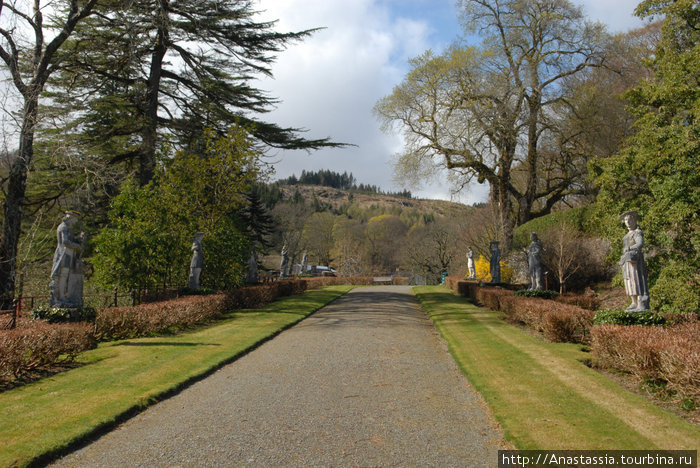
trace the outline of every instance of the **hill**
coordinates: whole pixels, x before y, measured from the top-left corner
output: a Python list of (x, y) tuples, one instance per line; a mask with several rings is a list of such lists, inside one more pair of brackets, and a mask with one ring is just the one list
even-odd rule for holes
[(459, 217), (470, 213), (474, 208), (463, 204), (442, 200), (415, 199), (394, 195), (370, 193), (365, 193), (328, 187), (312, 185), (283, 185), (279, 187), (281, 195), (281, 201), (292, 201), (301, 199), (308, 205), (314, 205), (321, 210), (329, 210), (337, 214), (347, 214), (353, 207), (361, 212), (372, 211), (382, 211), (386, 213), (399, 214), (404, 211), (413, 211), (432, 218), (441, 217)]

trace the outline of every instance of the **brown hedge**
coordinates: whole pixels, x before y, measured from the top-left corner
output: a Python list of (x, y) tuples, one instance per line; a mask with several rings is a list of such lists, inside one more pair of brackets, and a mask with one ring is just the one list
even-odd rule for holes
[(556, 301), (562, 303), (577, 306), (584, 309), (595, 311), (599, 309), (601, 304), (601, 301), (597, 294), (591, 291), (590, 293), (582, 294), (566, 293), (555, 298)]
[(100, 309), (95, 324), (95, 335), (101, 339), (121, 339), (142, 336), (175, 326), (188, 326), (213, 318), (230, 310), (261, 307), (282, 296), (288, 296), (302, 293), (307, 287), (307, 282), (300, 280), (286, 280), (262, 285), (244, 287), (221, 294), (197, 296), (186, 296), (171, 300), (142, 304), (132, 307), (123, 307)]
[(500, 298), (501, 310), (509, 321), (524, 324), (544, 334), (547, 339), (556, 342), (585, 342), (596, 312), (574, 306), (543, 299), (513, 296), (507, 296)]
[(90, 325), (74, 323), (70, 324), (48, 324), (39, 320), (26, 323), (26, 327), (0, 331), (0, 380), (9, 380), (18, 378), (30, 370), (45, 366), (72, 361), (79, 352), (96, 347), (96, 341)]
[(667, 382), (667, 388), (696, 401), (700, 401), (700, 322), (694, 322), (671, 327), (625, 326), (608, 324), (591, 327), (591, 350), (596, 355), (598, 366), (630, 373), (642, 380), (661, 380)]

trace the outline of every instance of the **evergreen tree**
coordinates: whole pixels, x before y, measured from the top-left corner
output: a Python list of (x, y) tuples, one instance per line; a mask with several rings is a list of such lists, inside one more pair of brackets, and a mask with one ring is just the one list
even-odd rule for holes
[(274, 228), (273, 220), (258, 193), (256, 188), (246, 194), (246, 206), (240, 211), (240, 217), (245, 226), (245, 232), (251, 244), (255, 246), (257, 252), (266, 253), (267, 249), (272, 245), (269, 238)]
[(628, 146), (615, 156), (598, 161), (591, 166), (599, 186), (598, 207), (609, 237), (616, 243), (619, 250), (624, 229), (617, 219), (622, 212), (633, 209), (639, 212), (648, 252), (654, 253), (647, 260), (650, 277), (652, 307), (671, 312), (700, 310), (700, 222), (698, 214), (700, 203), (700, 172), (697, 167), (700, 150), (700, 11), (693, 0), (646, 0), (638, 7), (637, 14), (643, 17), (655, 14), (665, 14), (661, 41), (652, 63), (653, 76), (627, 94), (636, 122), (637, 133), (628, 140)]
[[(234, 123), (248, 128), (260, 145), (289, 149), (340, 146), (325, 139), (307, 140), (300, 136), (300, 129), (283, 127), (261, 120), (256, 116), (269, 111), (276, 101), (262, 91), (252, 86), (251, 81), (258, 75), (271, 75), (270, 67), (275, 55), (291, 42), (307, 37), (315, 30), (287, 33), (274, 32), (274, 22), (256, 21), (253, 0), (103, 0), (96, 15), (78, 29), (70, 50), (63, 58), (64, 68), (59, 78), (53, 81), (54, 98), (64, 112), (70, 111), (71, 119), (61, 133), (82, 144), (83, 150), (109, 156), (111, 163), (126, 161), (135, 164), (140, 184), (146, 184), (153, 176), (157, 161), (158, 140), (165, 134), (182, 149), (199, 153), (205, 143), (204, 128), (213, 128), (222, 136)], [(75, 93), (82, 93), (84, 99), (74, 100)]]

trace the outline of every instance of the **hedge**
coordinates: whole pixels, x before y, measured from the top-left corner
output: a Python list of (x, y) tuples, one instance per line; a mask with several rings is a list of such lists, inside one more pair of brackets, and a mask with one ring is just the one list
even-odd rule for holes
[(666, 381), (666, 388), (696, 402), (700, 402), (700, 321), (665, 328), (635, 325), (629, 326), (607, 324), (591, 327), (591, 351), (597, 356), (597, 364), (601, 367), (631, 373), (643, 381)]
[(82, 323), (58, 324), (50, 324), (40, 321), (31, 321), (31, 327), (8, 330), (3, 330), (0, 334), (0, 382), (20, 378), (29, 371), (43, 366), (63, 363), (71, 361), (81, 352), (96, 346), (96, 342), (91, 325)]

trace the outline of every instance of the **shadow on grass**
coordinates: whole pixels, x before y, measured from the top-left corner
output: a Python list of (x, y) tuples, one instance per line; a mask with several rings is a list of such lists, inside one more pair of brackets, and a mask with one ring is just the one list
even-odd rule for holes
[(186, 346), (190, 347), (203, 346), (221, 346), (221, 344), (215, 343), (204, 343), (182, 342), (167, 342), (163, 341), (153, 342), (131, 342), (129, 341), (116, 344), (115, 346), (135, 346), (139, 347), (158, 346)]

